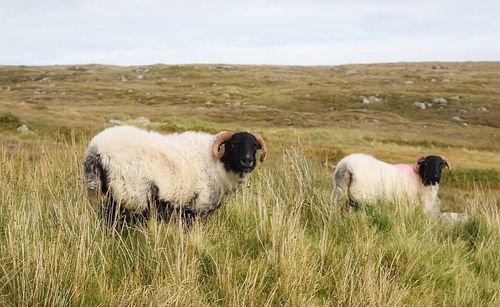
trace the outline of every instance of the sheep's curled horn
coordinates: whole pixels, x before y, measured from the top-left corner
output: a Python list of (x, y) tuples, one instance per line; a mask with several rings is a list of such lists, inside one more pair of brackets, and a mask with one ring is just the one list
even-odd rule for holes
[[(225, 150), (223, 143), (231, 138), (234, 134), (234, 132), (223, 132), (217, 136), (214, 142), (212, 150), (213, 151), (213, 155), (218, 159), (222, 158), (224, 154)], [(254, 134), (254, 135), (258, 142), (261, 147), (262, 153), (260, 157), (260, 161), (262, 162), (265, 160), (267, 153), (267, 146), (263, 138), (260, 134)]]
[(256, 133), (254, 135), (256, 138), (258, 142), (261, 147), (262, 152), (260, 157), (260, 161), (262, 162), (266, 159), (267, 153), (267, 146), (262, 136), (261, 135)]
[[(442, 156), (441, 157), (442, 159), (446, 168), (447, 168), (451, 173), (452, 169), (451, 165), (446, 157)], [(426, 156), (421, 156), (417, 162), (418, 165), (422, 163), (425, 160)]]
[(447, 158), (443, 156), (441, 156), (443, 160), (445, 167), (447, 167), (450, 172), (452, 171), (452, 168), (450, 163), (449, 163)]

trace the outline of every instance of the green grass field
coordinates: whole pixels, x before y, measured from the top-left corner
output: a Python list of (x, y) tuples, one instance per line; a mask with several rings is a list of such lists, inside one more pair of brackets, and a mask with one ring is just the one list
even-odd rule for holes
[[(381, 306), (413, 305), (500, 306), (500, 66), (500, 62), (483, 63), (411, 63), (317, 67), (209, 65), (122, 67), (94, 65), (35, 67), (0, 67), (0, 306), (63, 305), (118, 306), (128, 305), (229, 306)], [(248, 183), (231, 196), (228, 202), (206, 220), (187, 232), (180, 225), (150, 222), (147, 226), (118, 233), (102, 227), (97, 208), (87, 197), (82, 179), (81, 160), (87, 143), (97, 131), (121, 122), (167, 133), (192, 129), (213, 132), (224, 130), (246, 130), (263, 134), (270, 149), (269, 159), (258, 167)], [(415, 162), (420, 155), (432, 153), (447, 156), (455, 170), (445, 173), (440, 192), (443, 211), (466, 212), (472, 216), (468, 222), (449, 224), (424, 215), (416, 203), (367, 203), (356, 213), (347, 213), (332, 202), (331, 170), (338, 159), (351, 152), (365, 152), (391, 162)], [(431, 102), (433, 98), (445, 98), (448, 104), (420, 110), (412, 104), (416, 101)], [(361, 96), (378, 96), (382, 102), (363, 105)], [(24, 123), (31, 129), (26, 134), (16, 129)]]

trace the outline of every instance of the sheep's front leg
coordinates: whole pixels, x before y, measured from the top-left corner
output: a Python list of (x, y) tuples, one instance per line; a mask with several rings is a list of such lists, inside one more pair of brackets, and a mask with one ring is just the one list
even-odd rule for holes
[(182, 221), (182, 222), (186, 227), (191, 228), (192, 226), (195, 222), (197, 218), (197, 214), (191, 209), (189, 208), (185, 208), (187, 209), (182, 209), (180, 213), (180, 217)]
[(101, 219), (102, 217), (106, 226), (111, 228), (116, 225), (120, 218), (119, 205), (115, 200), (111, 193), (109, 193), (105, 195), (101, 201)]
[(432, 185), (434, 186), (426, 187), (422, 195), (423, 204), (424, 208), (423, 209), (425, 213), (433, 215), (438, 215), (440, 211), (440, 206), (441, 202), (438, 196), (439, 186), (437, 185)]
[(436, 196), (437, 197), (431, 200), (426, 200), (424, 203), (424, 212), (431, 215), (438, 215), (440, 211), (440, 203), (441, 203), (440, 199)]
[(181, 221), (187, 228), (191, 228), (192, 226), (199, 217), (199, 213), (196, 209), (199, 198), (198, 194), (196, 194), (189, 203), (179, 207), (180, 208), (176, 209), (176, 214)]
[(220, 206), (223, 202), (223, 193), (219, 189), (215, 191), (204, 191), (196, 200), (193, 205), (193, 207), (196, 217), (202, 220), (206, 219), (207, 216)]

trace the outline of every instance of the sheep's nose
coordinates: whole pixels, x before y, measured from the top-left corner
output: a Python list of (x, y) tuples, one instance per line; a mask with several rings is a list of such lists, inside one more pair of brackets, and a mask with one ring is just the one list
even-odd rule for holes
[(248, 155), (247, 155), (243, 157), (242, 157), (241, 161), (241, 165), (244, 167), (252, 167), (253, 165), (253, 160), (252, 156)]

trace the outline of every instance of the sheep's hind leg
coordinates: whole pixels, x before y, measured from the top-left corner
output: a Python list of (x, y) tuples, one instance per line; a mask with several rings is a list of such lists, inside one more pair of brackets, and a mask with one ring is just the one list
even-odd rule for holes
[(337, 204), (341, 206), (341, 208), (345, 209), (350, 212), (354, 212), (359, 208), (358, 204), (349, 197), (349, 187), (351, 183), (351, 179), (352, 177), (350, 173), (346, 170), (341, 170), (335, 174), (335, 178), (334, 185), (335, 183), (334, 194), (334, 199)]

